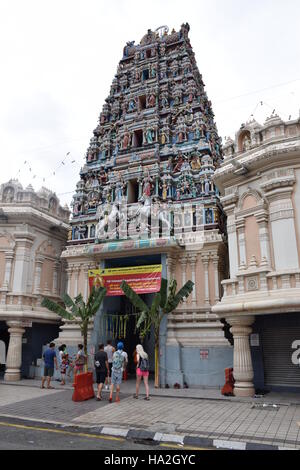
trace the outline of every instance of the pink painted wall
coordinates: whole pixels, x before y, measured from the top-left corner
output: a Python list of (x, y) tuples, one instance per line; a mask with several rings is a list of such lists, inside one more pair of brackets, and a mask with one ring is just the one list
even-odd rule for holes
[(259, 237), (259, 230), (257, 222), (255, 216), (248, 216), (245, 221), (245, 235), (246, 249), (246, 253), (247, 265), (249, 265), (252, 256), (255, 255), (258, 265), (261, 261), (261, 255)]

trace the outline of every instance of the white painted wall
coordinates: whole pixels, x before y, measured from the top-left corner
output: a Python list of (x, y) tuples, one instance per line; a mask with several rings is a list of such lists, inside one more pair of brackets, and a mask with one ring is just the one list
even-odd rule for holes
[(280, 270), (298, 268), (299, 266), (299, 262), (295, 231), (294, 219), (282, 219), (271, 222), (275, 266), (275, 270)]

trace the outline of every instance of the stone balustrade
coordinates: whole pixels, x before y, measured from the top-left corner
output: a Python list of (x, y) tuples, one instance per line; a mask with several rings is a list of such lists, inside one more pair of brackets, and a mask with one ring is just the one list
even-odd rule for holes
[(224, 298), (256, 291), (264, 291), (271, 292), (280, 289), (300, 289), (300, 270), (292, 270), (273, 272), (265, 272), (260, 270), (242, 273), (238, 275), (239, 279), (235, 278), (227, 280), (221, 282), (224, 292)]

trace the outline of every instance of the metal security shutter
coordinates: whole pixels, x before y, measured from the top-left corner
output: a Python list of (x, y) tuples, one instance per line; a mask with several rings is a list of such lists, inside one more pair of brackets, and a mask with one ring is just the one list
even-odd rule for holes
[(292, 363), (292, 355), (295, 350), (291, 346), (295, 340), (300, 340), (300, 322), (282, 326), (275, 321), (273, 325), (268, 321), (261, 333), (262, 341), (264, 366), (265, 382), (265, 386), (281, 386), (300, 387), (300, 366)]

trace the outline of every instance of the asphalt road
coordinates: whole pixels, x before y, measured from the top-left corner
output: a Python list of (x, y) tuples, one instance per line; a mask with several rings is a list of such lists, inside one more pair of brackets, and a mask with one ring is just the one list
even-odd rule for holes
[(138, 444), (119, 438), (100, 436), (90, 434), (82, 432), (82, 433), (61, 430), (48, 428), (43, 425), (39, 426), (33, 426), (30, 424), (15, 424), (1, 420), (0, 427), (0, 450), (101, 450), (148, 450), (153, 446)]
[(174, 445), (154, 445), (134, 442), (121, 438), (99, 435), (88, 432), (67, 430), (53, 426), (25, 421), (11, 420), (10, 418), (0, 417), (0, 450), (132, 450), (136, 451), (141, 450), (153, 451), (179, 450), (183, 450)]

